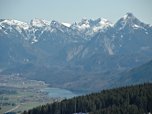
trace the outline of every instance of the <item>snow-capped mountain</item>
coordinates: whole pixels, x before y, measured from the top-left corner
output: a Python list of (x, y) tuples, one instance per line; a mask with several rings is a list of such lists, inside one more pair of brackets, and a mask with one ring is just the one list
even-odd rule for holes
[(16, 29), (16, 32), (20, 33), (21, 35), (22, 31), (26, 31), (29, 30), (30, 26), (26, 23), (16, 20), (6, 19), (1, 19), (0, 22), (0, 28), (1, 32), (3, 32), (5, 34), (9, 34), (9, 32), (14, 32)]
[(72, 24), (71, 27), (74, 31), (75, 29), (79, 31), (80, 32), (81, 32), (86, 35), (90, 36), (96, 34), (94, 33), (101, 31), (99, 30), (104, 30), (109, 27), (112, 27), (112, 23), (109, 21), (103, 18), (99, 18), (95, 20), (89, 19), (91, 20), (83, 19), (82, 18), (81, 22)]
[(115, 25), (115, 27), (119, 29), (120, 30), (125, 29), (123, 30), (128, 29), (132, 29), (130, 30), (135, 29), (143, 29), (147, 26), (150, 26), (147, 24), (145, 24), (138, 19), (131, 13), (127, 13), (127, 14), (123, 16), (123, 17), (119, 19)]
[(29, 25), (28, 24), (17, 20), (5, 19), (1, 19), (0, 22), (1, 27), (9, 26), (13, 26), (21, 28), (27, 30), (25, 29), (29, 29)]
[[(74, 36), (86, 38), (87, 37), (91, 37), (101, 30), (106, 30), (106, 28), (111, 27), (112, 27), (112, 23), (105, 19), (102, 19), (100, 18), (96, 20), (92, 20), (82, 19), (82, 21), (78, 23), (68, 24), (70, 23), (61, 23), (54, 20), (50, 22), (42, 19), (38, 19), (36, 18), (32, 20), (31, 20), (30, 24), (29, 24), (15, 20), (9, 20), (1, 19), (0, 22), (0, 29), (4, 28), (9, 29), (9, 31), (10, 33), (12, 29), (14, 29), (21, 34), (26, 31), (27, 35), (26, 34), (25, 39), (29, 39), (34, 38), (34, 39), (36, 38), (32, 35), (34, 34), (35, 35), (36, 33), (36, 37), (41, 37), (39, 36), (43, 34), (41, 33), (48, 31), (50, 34), (54, 32), (59, 32), (59, 31), (66, 34)], [(4, 32), (7, 34), (7, 33), (5, 30)], [(26, 37), (28, 36), (29, 38)]]
[[(16, 20), (6, 19), (0, 19), (0, 54), (1, 52), (0, 61), (0, 74), (20, 73), (34, 79), (41, 79), (46, 81), (50, 83), (55, 86), (68, 87), (72, 83), (76, 87), (82, 83), (80, 82), (85, 82), (90, 79), (94, 79), (97, 75), (100, 79), (107, 76), (107, 78), (127, 69), (129, 69), (142, 64), (152, 59), (152, 26), (144, 23), (137, 18), (131, 13), (127, 13), (126, 15), (122, 17), (114, 24), (106, 19), (100, 18), (94, 20), (90, 19), (83, 19), (79, 22), (71, 23), (71, 24), (62, 22), (62, 23), (54, 20), (52, 21), (48, 21), (40, 19), (35, 19), (31, 20), (30, 24), (22, 22)], [(56, 85), (59, 80), (60, 84)]]

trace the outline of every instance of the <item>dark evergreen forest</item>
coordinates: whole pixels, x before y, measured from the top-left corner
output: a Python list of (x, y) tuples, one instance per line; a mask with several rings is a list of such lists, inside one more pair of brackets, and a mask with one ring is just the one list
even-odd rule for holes
[(22, 114), (70, 114), (82, 112), (84, 113), (95, 114), (148, 114), (149, 112), (152, 113), (152, 83), (145, 83), (145, 84), (129, 86), (127, 87), (116, 88), (114, 89), (104, 90), (98, 93), (93, 93), (88, 95), (76, 97), (71, 99), (66, 99), (60, 102), (55, 102), (52, 104), (43, 105), (25, 112)]

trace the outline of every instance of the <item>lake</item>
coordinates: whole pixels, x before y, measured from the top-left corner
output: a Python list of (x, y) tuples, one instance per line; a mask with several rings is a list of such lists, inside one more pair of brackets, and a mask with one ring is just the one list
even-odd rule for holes
[(79, 95), (77, 94), (76, 94), (69, 90), (58, 88), (45, 88), (40, 91), (44, 92), (47, 92), (49, 97), (54, 98), (71, 98), (74, 97)]

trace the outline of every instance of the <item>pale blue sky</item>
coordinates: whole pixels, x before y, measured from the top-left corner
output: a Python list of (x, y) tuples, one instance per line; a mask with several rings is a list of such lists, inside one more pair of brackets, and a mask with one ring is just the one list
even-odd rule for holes
[(36, 18), (45, 19), (50, 21), (51, 20), (56, 20), (62, 22), (67, 22), (71, 23), (72, 22), (79, 21), (83, 18), (94, 19), (101, 17), (105, 18), (113, 22), (116, 22), (117, 20), (128, 12), (131, 12), (138, 18), (142, 21), (146, 23), (152, 24), (152, 0), (0, 0), (0, 18), (11, 19), (16, 19), (22, 21), (30, 22), (31, 19)]

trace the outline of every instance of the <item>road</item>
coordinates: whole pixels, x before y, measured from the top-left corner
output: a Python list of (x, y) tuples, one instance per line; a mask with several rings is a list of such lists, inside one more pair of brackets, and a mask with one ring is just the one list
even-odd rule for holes
[(4, 114), (10, 112), (12, 112), (21, 106), (19, 105), (17, 105), (17, 106), (5, 112)]

